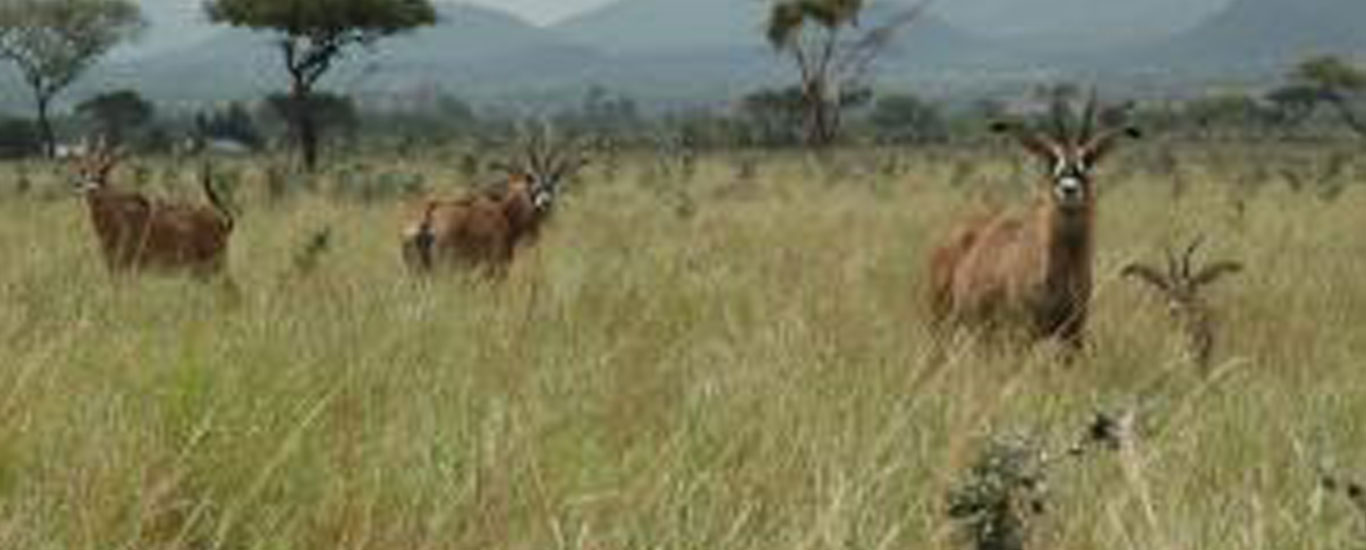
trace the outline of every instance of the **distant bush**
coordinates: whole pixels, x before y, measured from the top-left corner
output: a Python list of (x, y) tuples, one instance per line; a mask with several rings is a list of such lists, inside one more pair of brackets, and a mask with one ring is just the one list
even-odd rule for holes
[(36, 155), (42, 152), (42, 142), (41, 133), (37, 124), (29, 120), (9, 117), (0, 117), (0, 159), (13, 159)]
[(885, 143), (903, 144), (942, 141), (948, 137), (948, 128), (938, 107), (912, 95), (904, 94), (882, 96), (878, 99), (869, 119), (878, 140)]

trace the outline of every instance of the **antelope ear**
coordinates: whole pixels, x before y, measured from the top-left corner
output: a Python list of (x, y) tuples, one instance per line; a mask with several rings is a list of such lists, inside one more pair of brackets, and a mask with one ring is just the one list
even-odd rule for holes
[(1004, 134), (1012, 137), (1029, 152), (1048, 162), (1055, 162), (1060, 155), (1062, 148), (1055, 142), (1028, 128), (1019, 122), (1007, 121), (998, 121), (991, 124), (990, 129), (993, 133)]
[(498, 172), (502, 172), (512, 174), (519, 172), (510, 163), (503, 161), (490, 161), (485, 165), (488, 170)]
[(1121, 275), (1125, 277), (1132, 277), (1147, 283), (1153, 286), (1162, 292), (1166, 293), (1172, 290), (1167, 278), (1155, 269), (1151, 267), (1141, 264), (1130, 264), (1123, 269)]
[(1134, 127), (1127, 126), (1106, 131), (1097, 136), (1083, 147), (1083, 158), (1089, 166), (1100, 162), (1110, 154), (1121, 138), (1140, 139), (1144, 136), (1141, 131)]
[(584, 157), (578, 157), (571, 160), (564, 161), (557, 164), (550, 175), (550, 180), (557, 183), (564, 178), (571, 176), (590, 163), (588, 159)]
[(1193, 281), (1196, 286), (1202, 286), (1214, 283), (1225, 276), (1239, 273), (1243, 271), (1244, 267), (1241, 263), (1229, 261), (1230, 262), (1222, 262), (1209, 266), (1193, 277)]

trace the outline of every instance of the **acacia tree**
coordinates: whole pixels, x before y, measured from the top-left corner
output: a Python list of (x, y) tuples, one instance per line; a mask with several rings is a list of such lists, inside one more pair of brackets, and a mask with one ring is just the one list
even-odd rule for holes
[(132, 38), (145, 26), (138, 5), (128, 0), (5, 0), (0, 5), (0, 58), (12, 62), (20, 70), (24, 81), (31, 90), (35, 104), (37, 121), (45, 155), (55, 156), (56, 138), (50, 119), (50, 113), (54, 100), (101, 57), (119, 43)]
[(1342, 120), (1358, 135), (1366, 138), (1366, 123), (1357, 112), (1354, 105), (1366, 91), (1366, 72), (1335, 56), (1323, 56), (1309, 59), (1299, 64), (1292, 73), (1291, 77), (1301, 85), (1317, 91), (1317, 97), (1333, 106), (1338, 112)]
[(277, 43), (291, 81), (289, 96), (297, 108), (288, 109), (293, 115), (289, 121), (298, 140), (305, 169), (311, 171), (316, 168), (318, 159), (319, 129), (311, 98), (320, 79), (354, 46), (373, 46), (380, 39), (435, 23), (437, 14), (429, 0), (207, 0), (204, 7), (211, 21), (238, 27), (269, 31), (281, 35)]
[(147, 125), (154, 117), (155, 107), (134, 90), (122, 90), (96, 96), (77, 105), (76, 112), (88, 118), (96, 124), (106, 141), (111, 145), (121, 145), (128, 131)]
[(863, 0), (774, 0), (766, 27), (767, 40), (775, 50), (790, 57), (798, 68), (800, 80), (798, 86), (804, 113), (803, 119), (805, 139), (809, 147), (824, 147), (834, 142), (842, 124), (842, 115), (845, 108), (868, 101), (867, 80), (874, 61), (886, 48), (899, 31), (917, 19), (927, 5), (927, 1), (893, 15), (889, 20), (866, 31), (859, 29), (859, 18), (867, 3)]

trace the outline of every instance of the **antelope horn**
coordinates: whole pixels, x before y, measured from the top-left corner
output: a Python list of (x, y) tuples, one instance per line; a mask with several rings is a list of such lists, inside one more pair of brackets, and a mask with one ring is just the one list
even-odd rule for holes
[(530, 165), (529, 167), (532, 172), (539, 172), (543, 163), (543, 159), (541, 155), (540, 144), (540, 132), (532, 130), (526, 130), (529, 132), (526, 149), (527, 159)]
[(1050, 107), (1052, 111), (1052, 120), (1055, 135), (1054, 139), (1061, 143), (1066, 143), (1070, 141), (1070, 130), (1069, 125), (1066, 119), (1070, 110), (1064, 102), (1063, 98), (1060, 95), (1054, 98), (1054, 104)]
[(1180, 258), (1174, 249), (1168, 247), (1165, 252), (1167, 263), (1167, 274), (1169, 279), (1175, 283), (1180, 281), (1182, 271)]
[(1204, 236), (1197, 236), (1186, 250), (1182, 260), (1182, 273), (1183, 279), (1188, 280), (1192, 277), (1192, 263), (1194, 256), (1203, 243)]
[(1084, 144), (1089, 142), (1093, 137), (1096, 123), (1096, 119), (1098, 107), (1097, 100), (1097, 91), (1096, 87), (1092, 86), (1089, 93), (1088, 98), (1082, 117), (1083, 117), (1082, 124), (1083, 124), (1081, 136), (1079, 141)]
[(545, 126), (546, 138), (546, 154), (545, 165), (542, 170), (545, 175), (550, 176), (555, 172), (559, 171), (563, 163), (564, 150), (567, 146), (567, 143), (557, 140), (554, 134), (554, 128), (547, 122)]

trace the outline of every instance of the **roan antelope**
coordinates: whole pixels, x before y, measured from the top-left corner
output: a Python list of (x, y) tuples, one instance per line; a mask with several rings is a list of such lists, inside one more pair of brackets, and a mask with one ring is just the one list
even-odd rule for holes
[(90, 153), (74, 160), (78, 183), (88, 205), (93, 226), (107, 267), (115, 273), (145, 270), (187, 272), (199, 278), (209, 278), (220, 274), (226, 265), (229, 238), (235, 226), (234, 217), (214, 188), (206, 164), (201, 183), (210, 205), (195, 205), (150, 199), (140, 193), (111, 189), (110, 177), (120, 160), (119, 155), (102, 145)]
[(447, 267), (480, 268), (495, 276), (502, 276), (513, 260), (519, 246), (537, 239), (541, 227), (551, 215), (564, 181), (588, 162), (578, 152), (561, 150), (548, 146), (543, 138), (532, 140), (527, 150), (525, 163), (520, 167), (500, 166), (508, 174), (505, 186), (500, 192), (477, 192), (455, 199), (430, 199), (421, 204), (418, 212), (405, 225), (402, 235), (402, 250), (405, 263), (413, 272), (424, 273)]
[(1082, 347), (1092, 285), (1096, 199), (1091, 171), (1112, 152), (1121, 137), (1139, 138), (1141, 133), (1130, 127), (1113, 127), (1096, 131), (1097, 111), (1094, 95), (1085, 108), (1079, 133), (1071, 131), (1061, 112), (1055, 112), (1053, 132), (1037, 131), (1017, 122), (998, 122), (991, 127), (994, 132), (1007, 134), (1044, 163), (1048, 171), (1037, 186), (1033, 206), (1022, 214), (998, 212), (968, 220), (931, 257), (932, 308), (936, 322), (994, 331), (1013, 330), (1031, 340), (1056, 339), (1074, 349)]
[(1241, 263), (1232, 261), (1220, 261), (1198, 269), (1194, 263), (1194, 257), (1203, 241), (1197, 238), (1180, 256), (1168, 250), (1165, 271), (1148, 265), (1136, 263), (1126, 266), (1122, 272), (1123, 276), (1135, 278), (1148, 284), (1161, 293), (1166, 300), (1170, 315), (1177, 322), (1186, 341), (1186, 351), (1193, 362), (1203, 370), (1207, 371), (1211, 365), (1215, 346), (1217, 325), (1213, 312), (1202, 296), (1202, 290), (1226, 276), (1239, 273), (1245, 269)]

